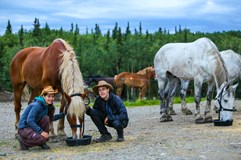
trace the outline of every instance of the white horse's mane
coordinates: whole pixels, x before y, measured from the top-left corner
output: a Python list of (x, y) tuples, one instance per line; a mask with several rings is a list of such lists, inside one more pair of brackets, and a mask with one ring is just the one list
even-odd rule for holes
[[(84, 84), (82, 74), (80, 71), (79, 66), (75, 53), (68, 43), (67, 44), (64, 40), (60, 39), (64, 44), (66, 48), (66, 49), (62, 54), (62, 62), (60, 66), (59, 73), (59, 74), (61, 77), (61, 84), (64, 92), (65, 92), (69, 95), (76, 93), (80, 93), (83, 94), (84, 92)], [(76, 115), (76, 117), (78, 117), (82, 118), (85, 112), (84, 102), (83, 102), (82, 98), (78, 96), (75, 96), (71, 98), (71, 102), (69, 106), (68, 113), (71, 115)]]
[(214, 57), (215, 65), (216, 63), (214, 70), (214, 76), (216, 76), (215, 78), (216, 84), (220, 87), (222, 83), (230, 81), (228, 79), (228, 74), (226, 66), (223, 59), (222, 58), (218, 51), (219, 50), (214, 49), (216, 50), (210, 50), (209, 54), (213, 56)]

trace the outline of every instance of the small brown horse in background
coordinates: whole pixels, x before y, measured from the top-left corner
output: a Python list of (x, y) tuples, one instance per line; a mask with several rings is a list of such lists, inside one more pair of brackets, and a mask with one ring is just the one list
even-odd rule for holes
[[(80, 73), (79, 65), (75, 53), (68, 43), (61, 39), (55, 39), (49, 47), (41, 48), (43, 47), (31, 47), (20, 50), (14, 57), (12, 60), (10, 69), (11, 71), (10, 75), (12, 83), (14, 94), (14, 100), (16, 119), (15, 126), (17, 132), (18, 123), (20, 118), (21, 104), (21, 99), (23, 91), (26, 86), (30, 88), (31, 95), (28, 103), (30, 103), (36, 96), (40, 95), (42, 89), (46, 86), (50, 85), (54, 88), (59, 90), (62, 95), (61, 103), (60, 112), (63, 112), (65, 107), (68, 107), (67, 113), (68, 113), (67, 119), (71, 127), (77, 124), (76, 120), (79, 119), (81, 125), (84, 121), (84, 117), (85, 109), (84, 100), (85, 96), (84, 91), (84, 84), (81, 72)], [(64, 118), (59, 120), (57, 129), (58, 135), (62, 136), (66, 135), (64, 131)], [(53, 124), (51, 121), (50, 128), (50, 136), (55, 136), (54, 131)], [(72, 134), (73, 138), (77, 138), (77, 128), (72, 128)], [(83, 129), (81, 128), (79, 137), (83, 137)]]
[(140, 90), (139, 95), (139, 99), (143, 99), (145, 96), (145, 94), (150, 85), (150, 79), (154, 77), (155, 75), (154, 68), (152, 67), (148, 67), (139, 72), (144, 73), (142, 74), (133, 73), (127, 72), (123, 72), (119, 74), (114, 77), (114, 81), (116, 89), (116, 93), (119, 97), (120, 96), (122, 92), (125, 85), (129, 87), (137, 88)]

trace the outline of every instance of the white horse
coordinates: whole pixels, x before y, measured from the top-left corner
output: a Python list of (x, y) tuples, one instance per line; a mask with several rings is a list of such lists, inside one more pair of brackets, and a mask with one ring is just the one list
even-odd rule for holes
[[(221, 51), (220, 54), (222, 58), (223, 59), (228, 72), (228, 77), (231, 82), (238, 81), (236, 80), (241, 80), (241, 55), (240, 55), (229, 49), (230, 50)], [(190, 81), (182, 79), (181, 81), (180, 79), (181, 87), (181, 91), (180, 95), (181, 99), (181, 110), (184, 114), (188, 115), (192, 114), (191, 110), (188, 109), (186, 105), (186, 101), (185, 100), (186, 94), (188, 87)], [(173, 109), (173, 103), (174, 93), (172, 98), (171, 96), (170, 109), (170, 111), (172, 115), (174, 115), (176, 114), (174, 110)], [(211, 86), (207, 93), (207, 98), (211, 89), (212, 92), (213, 90), (213, 86)], [(179, 82), (174, 89), (173, 93), (174, 92), (176, 92), (176, 90), (179, 85)], [(225, 112), (228, 113), (233, 114), (230, 112)], [(206, 98), (208, 99), (206, 100), (212, 100), (210, 99)]]
[[(207, 101), (203, 118), (200, 113), (201, 89), (203, 83), (206, 82), (209, 84), (208, 90), (210, 90), (209, 88), (212, 84), (216, 84), (217, 94), (220, 100), (219, 103), (216, 101), (215, 105), (224, 106), (224, 103), (226, 108), (233, 108), (235, 99), (234, 95), (237, 85), (233, 86), (229, 86), (228, 75), (226, 67), (222, 59), (216, 46), (212, 41), (207, 38), (201, 38), (193, 42), (187, 43), (170, 43), (165, 45), (159, 49), (155, 56), (154, 61), (154, 66), (158, 83), (160, 99), (161, 103), (161, 122), (172, 121), (172, 118), (169, 111), (169, 104), (171, 96), (173, 93), (176, 84), (179, 79), (184, 80), (194, 80), (195, 94), (196, 111), (196, 115), (195, 122), (198, 123), (208, 122), (212, 122), (212, 117), (210, 113), (211, 104), (210, 101)], [(168, 82), (165, 90), (164, 91), (165, 84), (168, 79)], [(211, 98), (211, 95), (207, 97)]]

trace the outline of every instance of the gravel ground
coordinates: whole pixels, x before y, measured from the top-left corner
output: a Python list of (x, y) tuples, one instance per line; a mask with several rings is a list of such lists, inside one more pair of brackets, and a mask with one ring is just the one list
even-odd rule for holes
[[(14, 126), (15, 117), (13, 103), (11, 102), (0, 102), (0, 128), (0, 159), (85, 159), (98, 160), (102, 159), (107, 160), (117, 159), (124, 160), (128, 159), (133, 160), (154, 160), (158, 159), (169, 160), (241, 160), (241, 105), (241, 101), (236, 101), (236, 107), (238, 111), (234, 113), (234, 121), (232, 126), (220, 127), (214, 126), (213, 123), (199, 124), (195, 124), (194, 115), (185, 116), (181, 113), (179, 104), (174, 105), (174, 108), (178, 115), (173, 116), (174, 121), (161, 123), (160, 122), (159, 106), (149, 106), (132, 108), (128, 108), (130, 122), (128, 126), (125, 130), (125, 142), (115, 142), (117, 136), (115, 130), (111, 128), (108, 128), (114, 138), (110, 142), (102, 143), (96, 143), (92, 141), (90, 145), (73, 147), (67, 146), (65, 140), (48, 143), (52, 149), (48, 150), (43, 150), (38, 147), (34, 147), (27, 151), (20, 151), (18, 143), (14, 135), (15, 131)], [(96, 128), (88, 116), (85, 116), (85, 134), (92, 135), (92, 140), (100, 136)], [(71, 135), (70, 127), (66, 121), (65, 130), (67, 137)], [(188, 104), (189, 108), (194, 111), (194, 104)], [(213, 118), (216, 119), (218, 115), (213, 112)], [(205, 102), (202, 102), (201, 107), (204, 108)], [(55, 128), (56, 131), (57, 122), (54, 122)], [(26, 107), (26, 103), (24, 103), (22, 108)]]

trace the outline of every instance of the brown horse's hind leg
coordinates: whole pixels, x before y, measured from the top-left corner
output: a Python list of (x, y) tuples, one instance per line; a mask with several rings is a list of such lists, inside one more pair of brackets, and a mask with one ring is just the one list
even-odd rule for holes
[(14, 109), (16, 118), (15, 125), (15, 136), (17, 135), (18, 127), (18, 125), (20, 117), (20, 113), (22, 105), (21, 104), (21, 100), (22, 94), (25, 84), (18, 84), (20, 85), (15, 85), (13, 86), (14, 94)]
[(39, 91), (33, 90), (31, 90), (31, 95), (29, 99), (28, 104), (30, 104), (33, 100), (35, 97), (40, 95)]
[[(64, 131), (64, 120), (66, 119), (62, 118), (60, 119), (59, 119), (57, 127), (57, 130), (58, 136), (66, 136), (66, 133)], [(60, 110), (61, 113), (62, 111), (63, 113), (64, 109), (66, 102), (63, 94), (62, 96)]]

